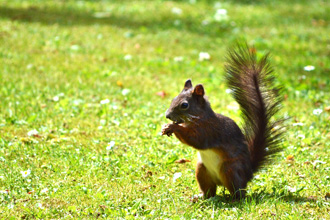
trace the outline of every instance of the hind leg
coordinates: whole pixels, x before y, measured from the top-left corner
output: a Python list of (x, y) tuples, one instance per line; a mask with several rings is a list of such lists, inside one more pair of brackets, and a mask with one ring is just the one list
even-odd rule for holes
[(204, 166), (202, 162), (197, 162), (196, 171), (196, 178), (198, 182), (199, 186), (200, 189), (205, 199), (206, 198), (214, 197), (216, 194), (217, 185), (214, 183), (211, 177), (207, 171), (206, 167)]
[(229, 190), (232, 196), (236, 199), (240, 199), (245, 197), (246, 191), (247, 182), (252, 178), (252, 172), (250, 168), (245, 165), (240, 161), (235, 161), (237, 162), (229, 163), (225, 163), (223, 167), (222, 168), (223, 179), (224, 179), (223, 183), (225, 187)]

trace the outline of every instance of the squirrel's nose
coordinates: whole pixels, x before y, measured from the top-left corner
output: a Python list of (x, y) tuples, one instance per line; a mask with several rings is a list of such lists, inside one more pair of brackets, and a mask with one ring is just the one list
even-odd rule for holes
[(165, 114), (166, 118), (171, 120), (171, 117), (168, 111), (168, 109)]

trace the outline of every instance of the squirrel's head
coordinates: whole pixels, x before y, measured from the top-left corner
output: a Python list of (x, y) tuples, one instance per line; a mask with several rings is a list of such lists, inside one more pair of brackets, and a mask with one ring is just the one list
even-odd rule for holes
[(204, 88), (202, 84), (198, 84), (194, 88), (190, 79), (189, 79), (184, 83), (184, 88), (178, 96), (173, 99), (169, 108), (166, 112), (166, 117), (172, 121), (177, 124), (184, 123), (188, 123), (194, 121), (202, 116), (207, 112), (206, 110), (210, 109), (209, 103), (204, 95), (205, 95)]

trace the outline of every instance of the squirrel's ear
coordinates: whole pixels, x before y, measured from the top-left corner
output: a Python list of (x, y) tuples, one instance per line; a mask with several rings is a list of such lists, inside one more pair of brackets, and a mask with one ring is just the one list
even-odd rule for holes
[(188, 90), (188, 89), (192, 88), (192, 84), (191, 79), (189, 79), (185, 82), (184, 89), (184, 90)]
[(199, 84), (195, 86), (193, 93), (194, 95), (203, 96), (204, 96), (205, 92), (204, 91), (203, 85), (201, 84)]

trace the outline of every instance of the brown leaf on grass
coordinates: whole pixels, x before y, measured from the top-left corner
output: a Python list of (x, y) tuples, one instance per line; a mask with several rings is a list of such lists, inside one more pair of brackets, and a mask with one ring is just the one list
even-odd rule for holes
[(151, 177), (153, 175), (152, 171), (148, 170), (145, 175), (145, 178)]
[(175, 163), (180, 163), (180, 164), (188, 162), (192, 162), (191, 161), (184, 158), (181, 159), (177, 160), (176, 159)]
[(317, 199), (317, 197), (315, 196), (310, 196), (306, 198), (311, 201), (316, 201)]
[(149, 185), (144, 187), (143, 186), (142, 191), (144, 191), (151, 188), (156, 188), (156, 185)]
[(294, 161), (294, 156), (292, 155), (288, 155), (286, 159), (288, 161)]
[(325, 111), (330, 112), (330, 106), (328, 106), (324, 108)]
[(305, 178), (305, 175), (301, 174), (298, 172), (295, 174), (297, 175), (301, 178)]
[(325, 196), (325, 199), (328, 200), (330, 199), (330, 193), (328, 191)]
[(157, 92), (156, 95), (161, 97), (162, 98), (163, 98), (168, 95), (167, 94), (166, 92), (162, 90), (162, 91)]
[(119, 80), (116, 82), (117, 86), (118, 86), (122, 88), (123, 88), (123, 83)]

